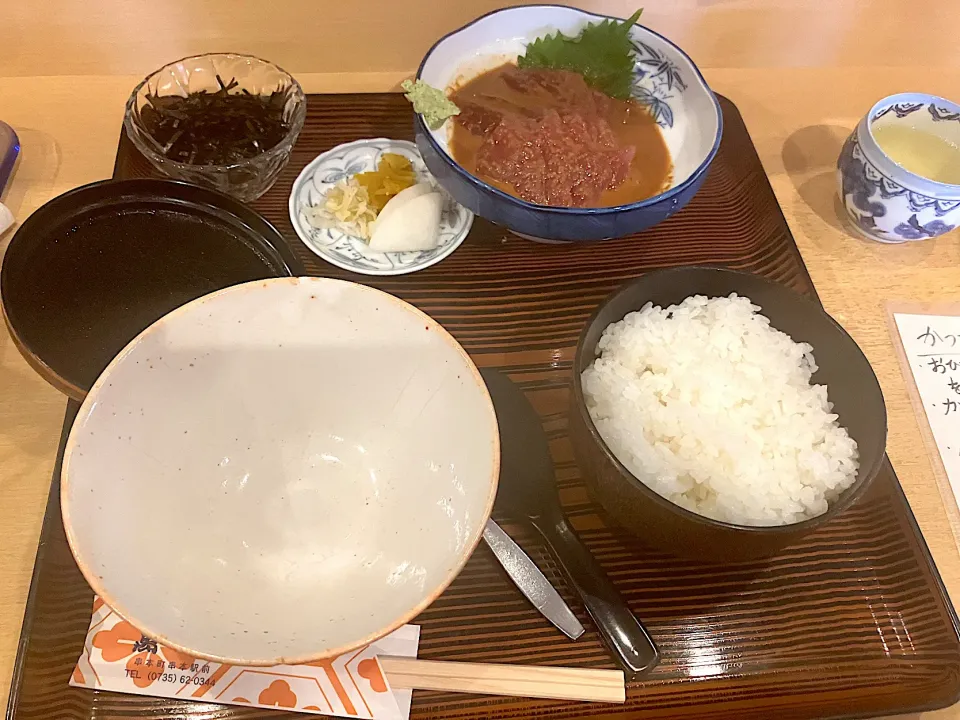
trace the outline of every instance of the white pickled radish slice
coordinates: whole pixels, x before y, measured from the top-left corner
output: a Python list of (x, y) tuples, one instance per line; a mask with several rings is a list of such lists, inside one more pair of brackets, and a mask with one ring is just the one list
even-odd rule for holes
[(436, 188), (429, 182), (421, 182), (402, 190), (389, 200), (378, 215), (371, 232), (375, 229), (376, 225), (388, 220), (391, 215), (407, 202), (417, 197), (428, 194), (432, 192), (436, 192)]
[(408, 198), (387, 215), (390, 205), (400, 198), (400, 193), (386, 205), (375, 223), (369, 246), (373, 252), (401, 252), (430, 250), (438, 245), (440, 222), (443, 205), (443, 196), (438, 192), (430, 192), (412, 198)]

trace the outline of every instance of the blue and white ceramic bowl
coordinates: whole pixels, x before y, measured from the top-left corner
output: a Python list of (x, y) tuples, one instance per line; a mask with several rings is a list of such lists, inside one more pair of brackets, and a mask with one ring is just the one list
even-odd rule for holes
[(883, 125), (901, 123), (939, 136), (960, 147), (960, 105), (936, 96), (918, 93), (902, 93), (885, 98), (874, 105), (862, 120), (843, 146), (838, 162), (838, 180), (841, 199), (854, 228), (868, 238), (888, 243), (895, 243), (932, 238), (954, 229), (960, 222), (960, 186), (933, 181), (910, 172), (892, 160), (875, 142), (873, 130)]
[[(567, 208), (536, 205), (508, 194), (471, 175), (453, 159), (448, 142), (451, 120), (438, 130), (429, 130), (420, 115), (414, 116), (417, 145), (429, 170), (455, 199), (475, 213), (514, 232), (537, 239), (579, 241), (620, 237), (643, 230), (671, 216), (685, 205), (698, 190), (719, 147), (722, 131), (722, 117), (717, 100), (692, 60), (672, 42), (639, 24), (631, 29), (631, 39), (636, 50), (634, 97), (649, 107), (662, 130), (674, 164), (673, 181), (670, 189), (649, 199), (622, 206), (598, 208)], [(578, 34), (588, 23), (602, 21), (608, 17), (558, 5), (537, 5), (503, 9), (489, 13), (440, 39), (427, 53), (416, 76), (434, 87), (447, 88), (516, 58), (530, 41), (558, 30), (570, 36)]]
[(295, 232), (309, 249), (327, 262), (347, 270), (366, 275), (400, 275), (422, 270), (439, 262), (451, 254), (467, 238), (475, 215), (450, 197), (446, 198), (440, 226), (439, 245), (431, 250), (394, 253), (379, 253), (371, 251), (365, 241), (332, 228), (318, 228), (310, 223), (304, 209), (319, 205), (326, 193), (339, 181), (357, 173), (375, 170), (382, 155), (387, 152), (401, 154), (410, 160), (418, 180), (436, 183), (424, 163), (415, 145), (408, 141), (381, 138), (359, 140), (338, 146), (320, 155), (306, 166), (294, 183), (289, 200), (289, 215)]

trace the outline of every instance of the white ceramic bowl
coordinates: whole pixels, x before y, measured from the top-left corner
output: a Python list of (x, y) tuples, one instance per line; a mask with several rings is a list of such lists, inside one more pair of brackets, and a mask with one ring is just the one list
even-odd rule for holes
[(68, 541), (84, 577), (106, 603), (147, 635), (188, 654), (233, 664), (267, 665), (304, 662), (336, 655), (373, 641), (412, 619), (446, 588), (472, 553), (492, 508), (499, 471), (499, 439), (493, 407), (481, 376), (459, 344), (433, 319), (391, 295), (360, 285), (322, 278), (286, 278), (249, 283), (208, 295), (177, 309), (148, 328), (119, 354), (88, 393), (69, 437), (63, 461), (61, 503)]
[[(677, 45), (650, 29), (637, 24), (629, 31), (635, 54), (633, 98), (648, 108), (660, 127), (674, 164), (671, 186), (662, 193), (641, 201), (616, 207), (588, 208), (551, 207), (533, 204), (499, 190), (468, 172), (454, 160), (450, 145), (451, 120), (435, 131), (427, 127), (420, 115), (415, 115), (414, 125), (417, 146), (428, 169), (438, 181), (459, 203), (478, 215), (522, 235), (538, 239), (576, 241), (621, 237), (640, 231), (662, 221), (683, 208), (700, 187), (719, 148), (722, 134), (722, 116), (718, 100), (691, 59)], [(588, 24), (608, 20), (606, 16), (558, 5), (534, 5), (497, 9), (440, 38), (426, 54), (416, 76), (436, 88), (453, 87), (503, 63), (515, 60), (531, 41), (557, 31), (575, 37)]]

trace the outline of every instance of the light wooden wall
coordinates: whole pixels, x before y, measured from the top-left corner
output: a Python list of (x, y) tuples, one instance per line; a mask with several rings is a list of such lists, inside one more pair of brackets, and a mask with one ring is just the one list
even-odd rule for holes
[[(385, 81), (413, 70), (428, 47), (440, 35), (489, 10), (511, 4), (494, 0), (71, 0), (0, 0), (0, 76), (145, 74), (171, 59), (194, 53), (219, 50), (244, 51), (265, 57), (296, 73), (369, 73)], [(704, 68), (723, 67), (841, 65), (960, 66), (960, 0), (750, 0), (584, 0), (573, 4), (593, 10), (627, 17), (638, 4), (646, 6), (642, 21), (677, 42)]]

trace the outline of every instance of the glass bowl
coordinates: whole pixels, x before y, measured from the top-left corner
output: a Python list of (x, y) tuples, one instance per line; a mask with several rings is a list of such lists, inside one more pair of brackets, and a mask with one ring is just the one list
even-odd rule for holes
[[(253, 56), (233, 53), (211, 53), (184, 58), (168, 64), (148, 76), (135, 88), (127, 102), (124, 119), (125, 131), (138, 150), (160, 171), (167, 176), (218, 190), (246, 202), (257, 199), (272, 186), (289, 159), (292, 148), (303, 126), (306, 110), (305, 96), (299, 83), (288, 73), (276, 65)], [(266, 97), (278, 92), (277, 101), (283, 104), (282, 117), (288, 128), (282, 139), (253, 156), (226, 164), (195, 164), (172, 159), (165, 154), (164, 147), (153, 135), (144, 122), (142, 110), (150, 105), (152, 99), (174, 96), (184, 97), (199, 91), (216, 92), (225, 91), (232, 96), (245, 94)]]

